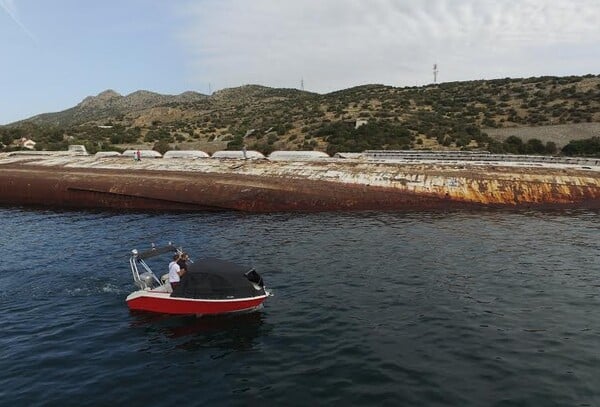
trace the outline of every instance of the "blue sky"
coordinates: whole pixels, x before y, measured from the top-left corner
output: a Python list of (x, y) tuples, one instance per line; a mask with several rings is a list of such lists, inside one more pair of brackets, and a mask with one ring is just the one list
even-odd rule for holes
[(423, 85), (432, 82), (432, 64), (439, 65), (439, 81), (446, 81), (551, 75), (600, 74), (600, 2), (593, 0), (206, 0), (107, 0), (100, 2), (69, 0), (0, 0), (0, 125), (41, 113), (59, 111), (74, 106), (87, 96), (111, 88), (124, 95), (140, 89), (172, 94), (193, 90), (208, 94), (209, 82), (213, 90), (253, 83), (276, 87), (299, 87), (303, 78), (306, 90), (323, 93), (367, 83), (380, 83), (397, 86)]
[(185, 55), (181, 42), (176, 37), (182, 18), (166, 1), (141, 0), (137, 1), (111, 1), (93, 2), (72, 0), (29, 1), (14, 1), (18, 15), (14, 19), (4, 10), (0, 9), (0, 54), (2, 58), (0, 82), (0, 123), (6, 123), (40, 113), (62, 110), (73, 106), (89, 95), (94, 95), (106, 89), (114, 89), (124, 95), (139, 89), (145, 89), (165, 93), (178, 93), (197, 88), (198, 84), (191, 83), (185, 62)]

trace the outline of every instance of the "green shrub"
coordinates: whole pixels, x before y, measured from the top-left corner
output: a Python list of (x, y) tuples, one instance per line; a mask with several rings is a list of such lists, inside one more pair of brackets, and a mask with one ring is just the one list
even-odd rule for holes
[(156, 142), (153, 147), (153, 150), (159, 152), (160, 154), (164, 154), (166, 152), (170, 150), (170, 148), (169, 143), (165, 140), (164, 139)]
[(588, 139), (578, 140), (574, 140), (570, 141), (567, 145), (562, 148), (562, 154), (569, 156), (581, 156), (600, 157), (600, 137), (593, 137)]

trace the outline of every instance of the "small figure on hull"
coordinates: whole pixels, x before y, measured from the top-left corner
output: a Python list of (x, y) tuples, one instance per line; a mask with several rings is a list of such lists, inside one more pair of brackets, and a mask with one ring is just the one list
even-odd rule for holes
[(138, 149), (135, 154), (134, 159), (137, 161), (141, 161), (141, 153), (139, 149)]

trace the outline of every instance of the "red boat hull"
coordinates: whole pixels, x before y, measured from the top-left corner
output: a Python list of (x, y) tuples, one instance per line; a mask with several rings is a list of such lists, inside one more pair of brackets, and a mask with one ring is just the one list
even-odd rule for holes
[(209, 315), (251, 311), (259, 307), (266, 300), (267, 295), (241, 299), (221, 300), (194, 299), (186, 298), (178, 298), (170, 297), (170, 294), (150, 291), (138, 291), (129, 295), (126, 300), (128, 305), (131, 310), (136, 310), (166, 314), (183, 315)]

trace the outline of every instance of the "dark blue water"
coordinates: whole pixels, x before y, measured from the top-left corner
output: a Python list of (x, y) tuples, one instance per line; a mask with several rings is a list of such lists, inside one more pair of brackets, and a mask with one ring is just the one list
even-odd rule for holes
[[(510, 213), (506, 212), (390, 214), (386, 213), (245, 215), (232, 213), (210, 214), (131, 214), (45, 211), (0, 208), (0, 304), (2, 327), (0, 338), (0, 399), (2, 405), (177, 405), (275, 405), (544, 406), (600, 405), (600, 225), (597, 212)], [(131, 313), (123, 300), (134, 289), (127, 263), (129, 249), (174, 241), (197, 256), (212, 255), (255, 266), (275, 294), (260, 312), (236, 317), (202, 318), (160, 317)]]

